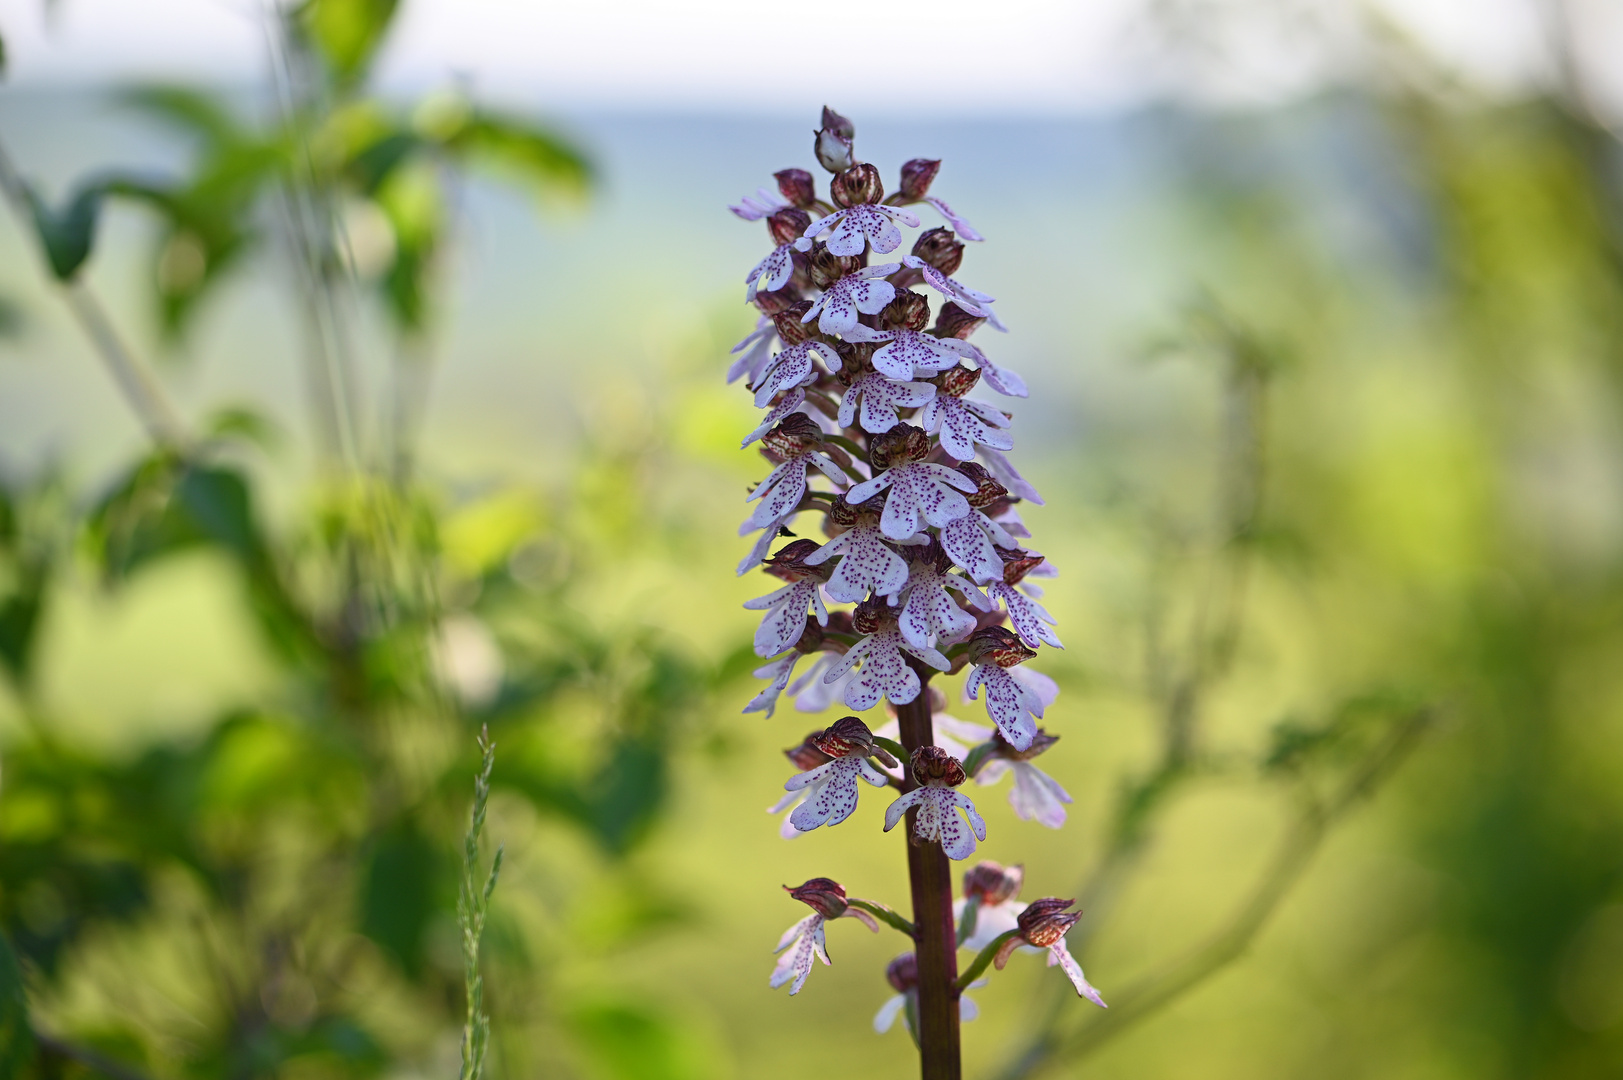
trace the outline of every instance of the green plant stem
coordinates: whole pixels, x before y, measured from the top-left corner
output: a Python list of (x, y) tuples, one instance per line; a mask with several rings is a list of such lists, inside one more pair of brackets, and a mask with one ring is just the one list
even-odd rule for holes
[[(123, 397), (156, 444), (177, 451), (183, 450), (188, 442), (182, 425), (158, 382), (123, 343), (102, 306), (86, 283), (79, 276), (70, 281), (59, 282), (65, 301), (104, 363)], [(14, 216), (25, 233), (33, 233), (34, 216), (25, 185), (4, 148), (0, 144), (0, 188)]]
[(890, 908), (882, 904), (857, 898), (847, 897), (847, 905), (865, 911), (891, 926), (910, 938), (915, 938), (916, 931), (913, 923)]
[(980, 951), (970, 965), (958, 978), (954, 986), (955, 992), (960, 993), (979, 977), (993, 961), (997, 953), (1007, 941), (1021, 934), (1017, 928), (1002, 933)]

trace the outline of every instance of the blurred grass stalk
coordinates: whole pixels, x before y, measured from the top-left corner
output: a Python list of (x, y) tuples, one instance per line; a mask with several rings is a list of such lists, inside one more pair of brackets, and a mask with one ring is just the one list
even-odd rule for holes
[(479, 879), (479, 841), (485, 823), (495, 747), (486, 728), (482, 728), (479, 738), (481, 766), (476, 778), (469, 827), (464, 840), (464, 856), (457, 908), (465, 973), (466, 1007), (467, 1011), (462, 1041), (461, 1080), (481, 1080), (490, 1031), (490, 1020), (484, 1009), (484, 987), (480, 964), (480, 950), (491, 896), (497, 884), (505, 847), (499, 845), (483, 883)]

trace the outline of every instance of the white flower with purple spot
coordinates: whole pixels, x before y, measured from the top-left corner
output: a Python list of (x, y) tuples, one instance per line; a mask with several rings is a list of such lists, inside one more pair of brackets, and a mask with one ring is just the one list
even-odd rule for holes
[(955, 338), (941, 338), (908, 328), (873, 330), (859, 324), (845, 335), (848, 340), (867, 342), (887, 342), (871, 357), (874, 368), (891, 379), (903, 381), (922, 375), (931, 375), (956, 367), (961, 360), (974, 360), (976, 350), (967, 343)]
[[(949, 859), (962, 860), (974, 852), (977, 840), (985, 841), (986, 835), (985, 824), (971, 800), (954, 788), (966, 778), (961, 764), (936, 746), (923, 746), (914, 751), (911, 766), (913, 777), (920, 786), (896, 799), (886, 810), (885, 831), (891, 831), (909, 809), (917, 807), (913, 834), (924, 843), (940, 843)], [(968, 819), (969, 829), (959, 815), (960, 809)]]
[(989, 322), (993, 322), (990, 305), (995, 302), (995, 298), (983, 292), (965, 286), (944, 274), (918, 256), (909, 255), (902, 258), (903, 265), (920, 271), (928, 284), (971, 315), (987, 318)]
[(843, 428), (849, 428), (858, 418), (864, 431), (877, 434), (888, 431), (899, 422), (897, 410), (901, 408), (916, 408), (930, 403), (937, 395), (937, 388), (931, 383), (894, 381), (877, 372), (867, 372), (855, 379), (848, 388), (838, 411), (837, 422)]
[(848, 477), (830, 457), (816, 450), (809, 450), (792, 456), (775, 468), (749, 496), (746, 501), (760, 500), (760, 504), (745, 524), (748, 530), (766, 528), (780, 523), (797, 507), (807, 492), (807, 467), (815, 467), (839, 487), (848, 481)]
[(898, 620), (898, 627), (906, 643), (920, 648), (953, 643), (965, 639), (976, 627), (976, 618), (957, 603), (948, 591), (952, 588), (984, 610), (986, 602), (974, 584), (941, 568), (932, 559), (913, 563)]
[(939, 539), (942, 548), (957, 566), (964, 570), (976, 583), (983, 584), (1002, 576), (1003, 562), (997, 552), (997, 548), (1014, 549), (1020, 546), (1003, 528), (978, 509), (951, 522), (940, 530)]
[(877, 254), (887, 254), (897, 249), (903, 240), (896, 221), (911, 227), (918, 227), (921, 221), (911, 212), (897, 207), (863, 203), (839, 210), (812, 223), (794, 245), (801, 251), (810, 251), (816, 238), (832, 230), (826, 242), (827, 250), (832, 254), (844, 257), (861, 255), (867, 242)]
[(747, 291), (746, 298), (750, 303), (754, 301), (759, 290), (771, 292), (778, 290), (788, 283), (794, 272), (794, 245), (784, 244), (777, 247), (750, 271), (746, 278)]
[(838, 370), (841, 364), (838, 355), (830, 346), (820, 342), (808, 340), (780, 351), (765, 367), (752, 386), (755, 392), (755, 404), (757, 408), (765, 407), (782, 391), (807, 386), (815, 382), (821, 372), (816, 362), (819, 358), (828, 369)]
[(821, 625), (828, 626), (828, 614), (820, 593), (820, 583), (815, 577), (792, 582), (769, 594), (744, 602), (746, 610), (763, 610), (767, 611), (753, 638), (756, 655), (763, 657), (775, 656), (799, 641), (805, 630), (809, 606)]
[(987, 591), (992, 600), (1001, 601), (1008, 614), (1011, 624), (1024, 642), (1034, 648), (1040, 644), (1047, 644), (1057, 648), (1063, 648), (1061, 641), (1050, 627), (1055, 621), (1044, 608), (1034, 600), (1024, 595), (1016, 588), (999, 580), (987, 585)]
[(878, 933), (878, 925), (871, 915), (859, 908), (847, 905), (843, 887), (827, 878), (815, 878), (794, 889), (784, 886), (790, 895), (812, 907), (814, 913), (791, 926), (782, 936), (773, 952), (782, 953), (768, 982), (773, 990), (791, 981), (790, 996), (799, 992), (812, 969), (814, 957), (829, 966), (825, 934), (825, 922), (844, 917), (854, 917), (863, 921), (873, 932)]
[(853, 603), (862, 601), (871, 594), (896, 595), (907, 583), (907, 562), (887, 545), (885, 535), (875, 525), (860, 523), (821, 547), (817, 552), (807, 558), (808, 565), (818, 565), (837, 555), (841, 560), (825, 586), (828, 596), (838, 602)]
[(939, 435), (940, 445), (950, 456), (959, 461), (974, 460), (976, 443), (1007, 451), (1013, 447), (1013, 438), (1006, 430), (1011, 421), (1002, 412), (988, 405), (947, 393), (935, 395), (920, 415), (919, 424), (926, 432)]
[(853, 504), (862, 502), (888, 488), (889, 492), (880, 521), (880, 530), (891, 539), (904, 540), (918, 533), (924, 522), (940, 528), (970, 513), (971, 508), (963, 493), (974, 493), (979, 486), (960, 472), (941, 464), (916, 461), (891, 467), (873, 478), (851, 487), (846, 497)]
[(892, 263), (864, 268), (834, 281), (801, 319), (805, 323), (817, 318), (819, 332), (831, 335), (848, 333), (857, 325), (859, 314), (877, 314), (895, 298), (896, 288), (887, 281), (881, 280), (900, 269), (899, 264)]
[(801, 411), (806, 399), (805, 390), (797, 388), (784, 395), (759, 425), (748, 434), (742, 442), (741, 448), (747, 448), (750, 444), (770, 430), (791, 414)]
[(870, 708), (884, 698), (895, 704), (905, 704), (916, 699), (922, 687), (918, 676), (904, 659), (904, 652), (943, 672), (950, 669), (951, 663), (934, 648), (915, 646), (905, 641), (893, 619), (882, 619), (879, 628), (861, 639), (824, 676), (825, 682), (831, 682), (860, 663), (862, 669), (847, 687), (844, 700), (848, 708), (859, 711)]

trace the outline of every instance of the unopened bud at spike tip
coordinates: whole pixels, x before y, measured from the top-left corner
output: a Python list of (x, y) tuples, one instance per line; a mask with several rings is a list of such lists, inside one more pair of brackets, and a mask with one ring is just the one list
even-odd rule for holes
[(925, 231), (919, 237), (912, 249), (912, 254), (948, 277), (957, 272), (962, 263), (965, 245), (957, 239), (952, 231), (942, 226)]
[(846, 209), (855, 205), (878, 203), (884, 196), (884, 186), (878, 169), (870, 164), (857, 164), (834, 177), (830, 185), (831, 196), (836, 205)]
[(792, 206), (776, 210), (766, 219), (768, 230), (774, 244), (780, 246), (791, 244), (802, 236), (811, 223), (811, 217), (805, 210)]
[(967, 340), (987, 319), (983, 316), (972, 315), (952, 301), (947, 301), (939, 311), (934, 331), (939, 336)]
[(816, 201), (815, 183), (812, 174), (805, 170), (797, 168), (788, 168), (774, 174), (779, 186), (780, 193), (793, 206), (804, 210), (812, 207)]
[(847, 139), (854, 138), (854, 126), (853, 122), (825, 105), (822, 109), (821, 120), (821, 127)]
[(900, 194), (908, 201), (915, 202), (924, 199), (941, 165), (940, 160), (917, 158), (905, 162), (901, 168)]
[(783, 886), (790, 896), (810, 906), (825, 919), (836, 919), (843, 915), (848, 907), (845, 890), (839, 883), (827, 878), (813, 878), (796, 887)]

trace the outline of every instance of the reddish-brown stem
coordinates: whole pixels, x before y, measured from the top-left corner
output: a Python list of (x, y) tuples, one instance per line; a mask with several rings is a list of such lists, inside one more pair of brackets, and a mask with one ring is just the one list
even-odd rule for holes
[[(957, 978), (956, 931), (953, 918), (951, 866), (942, 847), (936, 843), (920, 846), (912, 840), (917, 809), (908, 811), (906, 825), (909, 875), (912, 895), (918, 971), (918, 1019), (922, 1080), (961, 1080), (958, 996), (953, 986)], [(928, 687), (913, 702), (898, 707), (901, 742), (910, 755), (919, 746), (933, 744), (933, 731)], [(913, 790), (917, 785), (908, 774), (904, 790)]]

